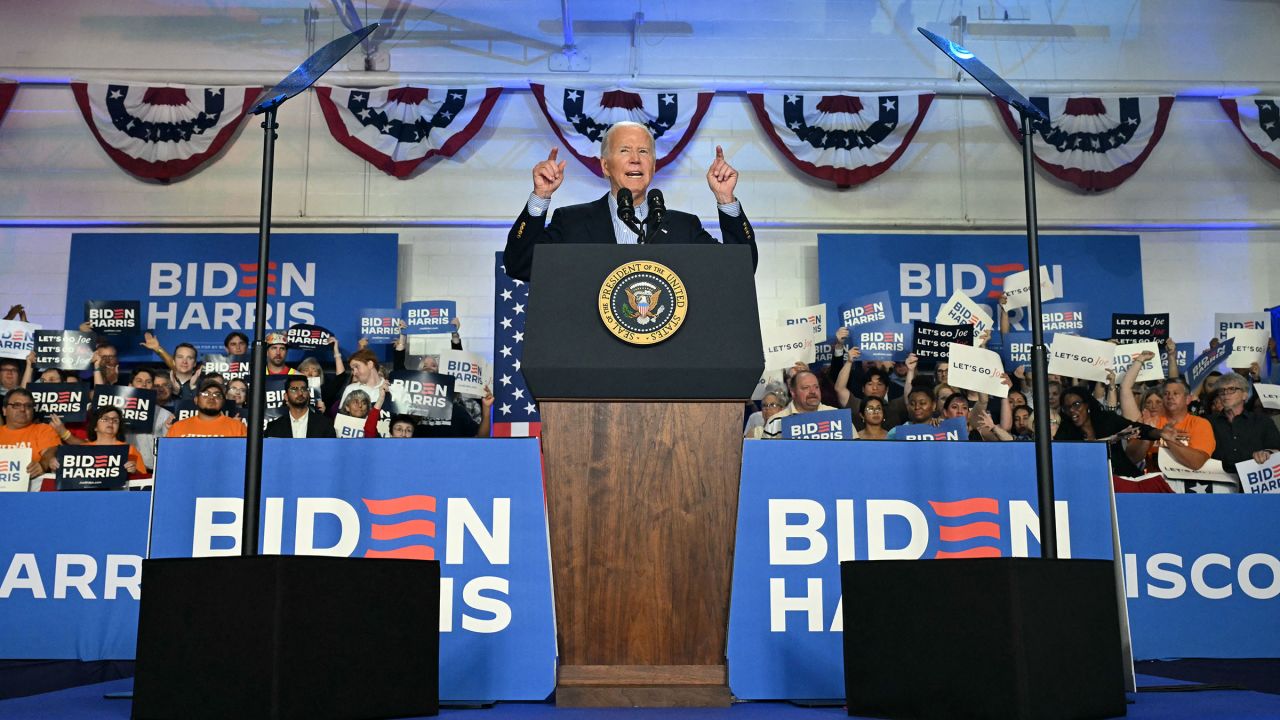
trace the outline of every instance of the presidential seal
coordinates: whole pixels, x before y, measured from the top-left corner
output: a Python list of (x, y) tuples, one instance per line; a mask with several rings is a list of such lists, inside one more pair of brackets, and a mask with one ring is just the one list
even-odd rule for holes
[(620, 266), (609, 273), (601, 287), (598, 299), (600, 315), (607, 329), (622, 341), (637, 345), (650, 345), (666, 340), (682, 326), (687, 310), (686, 288), (679, 276), (662, 264), (649, 261), (636, 261)]

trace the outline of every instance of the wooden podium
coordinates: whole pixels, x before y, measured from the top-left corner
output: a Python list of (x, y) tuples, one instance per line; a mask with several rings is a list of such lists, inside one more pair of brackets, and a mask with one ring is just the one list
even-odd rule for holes
[[(574, 706), (700, 706), (729, 704), (725, 652), (737, 494), (741, 462), (743, 404), (764, 369), (749, 248), (717, 245), (675, 246), (547, 245), (536, 251), (522, 371), (540, 407), (560, 664), (556, 704)], [(602, 283), (616, 268), (632, 261), (656, 261), (675, 271), (687, 288), (688, 310), (682, 327), (664, 342), (647, 346), (630, 345), (609, 333), (600, 317), (598, 299)]]

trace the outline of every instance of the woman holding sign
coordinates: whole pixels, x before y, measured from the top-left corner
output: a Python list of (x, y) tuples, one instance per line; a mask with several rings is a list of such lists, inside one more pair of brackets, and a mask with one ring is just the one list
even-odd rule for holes
[(1065, 418), (1054, 437), (1054, 441), (1108, 441), (1114, 438), (1118, 442), (1121, 452), (1112, 453), (1111, 459), (1113, 474), (1128, 477), (1136, 477), (1142, 474), (1137, 462), (1141, 460), (1142, 452), (1134, 448), (1137, 458), (1129, 457), (1131, 442), (1137, 433), (1123, 433), (1129, 427), (1135, 427), (1134, 423), (1114, 413), (1106, 411), (1086, 386), (1075, 386), (1064, 391), (1060, 398), (1061, 410)]
[[(90, 410), (85, 423), (88, 441), (87, 445), (113, 446), (125, 445), (124, 432), (124, 420), (120, 409), (114, 406), (97, 406)], [(147, 478), (151, 476), (141, 456), (136, 448), (130, 445), (128, 451), (128, 458), (125, 465), (125, 469), (131, 479)], [(46, 461), (50, 471), (56, 471), (59, 465), (55, 456)]]

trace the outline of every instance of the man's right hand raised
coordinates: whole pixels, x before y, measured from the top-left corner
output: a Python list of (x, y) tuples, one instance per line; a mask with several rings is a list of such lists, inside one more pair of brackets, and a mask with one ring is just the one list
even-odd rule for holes
[(556, 162), (558, 148), (552, 148), (547, 159), (535, 165), (532, 172), (534, 185), (534, 194), (543, 199), (550, 199), (552, 195), (561, 185), (566, 162), (562, 161)]

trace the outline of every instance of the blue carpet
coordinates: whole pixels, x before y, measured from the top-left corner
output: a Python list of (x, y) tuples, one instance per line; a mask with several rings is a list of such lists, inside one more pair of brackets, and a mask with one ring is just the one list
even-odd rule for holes
[[(484, 710), (442, 710), (440, 717), (467, 720), (535, 720), (545, 718), (569, 720), (603, 719), (630, 720), (752, 720), (770, 718), (825, 718), (847, 717), (842, 708), (803, 708), (784, 703), (740, 703), (725, 709), (564, 709), (543, 703), (502, 703)], [(1280, 696), (1253, 692), (1216, 690), (1199, 692), (1144, 692), (1130, 697), (1134, 702), (1128, 706), (1128, 718), (1159, 720), (1255, 720), (1280, 718)], [(118, 680), (45, 694), (0, 701), (0, 718), (7, 720), (128, 720), (131, 704), (126, 700), (104, 700), (104, 693), (126, 691), (132, 688), (132, 680)], [(1140, 675), (1139, 686), (1194, 685), (1183, 681)]]

